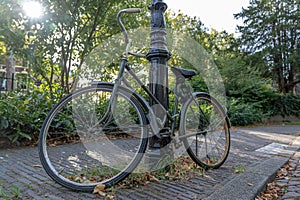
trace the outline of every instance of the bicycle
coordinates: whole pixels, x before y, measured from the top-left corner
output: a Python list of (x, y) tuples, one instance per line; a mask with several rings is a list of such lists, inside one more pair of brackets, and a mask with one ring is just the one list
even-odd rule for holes
[[(194, 162), (206, 169), (215, 169), (220, 167), (225, 161), (228, 155), (230, 147), (230, 123), (225, 111), (218, 101), (207, 93), (199, 92), (192, 93), (186, 83), (186, 79), (190, 79), (197, 74), (194, 70), (189, 70), (175, 67), (171, 67), (171, 71), (175, 74), (176, 80), (174, 92), (176, 97), (172, 114), (160, 104), (159, 100), (155, 97), (137, 76), (130, 66), (127, 58), (130, 56), (145, 57), (137, 53), (129, 52), (131, 42), (121, 19), (122, 13), (139, 13), (139, 9), (131, 8), (122, 10), (118, 13), (117, 20), (124, 34), (126, 45), (125, 52), (121, 62), (118, 75), (114, 83), (94, 82), (89, 86), (78, 90), (61, 99), (59, 103), (54, 106), (44, 121), (39, 138), (39, 154), (42, 165), (49, 176), (58, 183), (65, 187), (75, 190), (86, 191), (92, 191), (97, 185), (101, 184), (108, 187), (117, 183), (124, 179), (133, 172), (142, 160), (145, 153), (150, 150), (149, 138), (156, 136), (162, 147), (169, 145), (174, 148), (184, 147)], [(146, 93), (159, 107), (165, 117), (159, 119), (147, 101), (131, 87), (123, 75), (126, 70)], [(163, 127), (167, 120), (171, 128)], [(178, 104), (182, 105), (180, 109)]]

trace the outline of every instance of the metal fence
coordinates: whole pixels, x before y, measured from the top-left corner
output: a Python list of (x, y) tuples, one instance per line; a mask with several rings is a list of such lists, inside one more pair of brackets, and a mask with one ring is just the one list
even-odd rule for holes
[(28, 68), (22, 66), (18, 66), (16, 65), (12, 67), (14, 69), (12, 70), (7, 70), (7, 69), (6, 65), (0, 64), (0, 93), (13, 90), (18, 88), (19, 89), (26, 89), (27, 84), (27, 81), (24, 82), (24, 76), (29, 77), (28, 70), (29, 72)]
[(5, 92), (11, 90), (15, 89), (14, 88), (15, 82), (15, 78), (14, 74), (12, 74), (12, 78), (8, 78), (4, 76), (1, 77), (0, 75), (0, 92)]

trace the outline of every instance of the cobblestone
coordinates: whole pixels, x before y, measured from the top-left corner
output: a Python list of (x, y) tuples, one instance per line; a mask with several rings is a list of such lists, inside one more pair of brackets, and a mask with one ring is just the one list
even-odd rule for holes
[[(128, 200), (137, 199), (202, 199), (207, 197), (217, 190), (223, 187), (231, 180), (238, 175), (235, 171), (237, 167), (241, 166), (247, 170), (257, 165), (268, 158), (272, 157), (272, 155), (254, 151), (271, 143), (276, 142), (287, 144), (291, 143), (295, 137), (289, 133), (288, 137), (279, 133), (277, 129), (273, 127), (265, 128), (264, 126), (263, 131), (259, 128), (249, 129), (238, 129), (232, 131), (231, 150), (227, 160), (222, 167), (216, 170), (205, 172), (205, 176), (199, 176), (187, 181), (168, 182), (164, 181), (156, 183), (151, 183), (142, 187), (127, 189), (117, 189), (115, 197), (118, 199)], [(38, 156), (37, 148), (26, 147), (28, 148), (21, 148), (0, 150), (0, 200), (4, 193), (11, 198), (14, 195), (13, 188), (19, 188), (18, 199), (54, 199), (102, 199), (92, 194), (72, 191), (65, 188), (52, 181), (41, 166)], [(295, 194), (299, 196), (299, 192), (296, 188), (300, 188), (299, 177), (300, 179), (299, 153), (294, 159), (295, 172), (287, 183), (291, 185), (286, 194), (285, 199), (294, 198)], [(293, 183), (297, 187), (291, 187)], [(286, 182), (281, 183), (286, 185)]]
[(300, 152), (296, 152), (294, 156), (290, 159), (289, 164), (290, 167), (292, 168), (290, 172), (289, 173), (286, 186), (286, 190), (287, 192), (283, 195), (282, 199), (286, 199), (285, 200), (291, 199), (295, 200), (296, 199), (300, 199)]

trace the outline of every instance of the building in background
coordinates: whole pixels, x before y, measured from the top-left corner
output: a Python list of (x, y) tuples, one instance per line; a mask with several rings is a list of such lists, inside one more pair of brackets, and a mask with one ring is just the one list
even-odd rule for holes
[(28, 68), (21, 66), (14, 66), (12, 70), (7, 70), (7, 69), (6, 65), (0, 64), (0, 92), (13, 90), (18, 88), (19, 89), (26, 89), (28, 77)]

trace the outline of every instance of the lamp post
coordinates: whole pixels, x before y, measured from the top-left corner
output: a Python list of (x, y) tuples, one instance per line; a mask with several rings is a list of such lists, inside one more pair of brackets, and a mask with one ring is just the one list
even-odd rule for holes
[[(159, 101), (164, 106), (165, 110), (168, 110), (168, 61), (170, 57), (170, 54), (167, 48), (166, 35), (166, 23), (165, 19), (164, 14), (167, 8), (167, 4), (162, 0), (153, 0), (153, 4), (148, 7), (151, 11), (151, 23), (150, 36), (151, 46), (149, 51), (146, 56), (150, 63), (150, 70), (149, 74), (150, 90)], [(150, 100), (150, 105), (151, 105), (156, 116), (162, 123), (162, 130), (167, 131), (163, 127), (168, 127), (167, 119), (164, 123), (165, 113), (161, 113), (162, 109), (158, 107), (155, 107), (155, 102)], [(159, 141), (157, 137), (153, 136), (151, 139), (150, 146), (154, 148), (159, 148), (165, 145), (161, 143), (164, 141), (162, 140)], [(169, 140), (166, 137), (165, 140)]]

